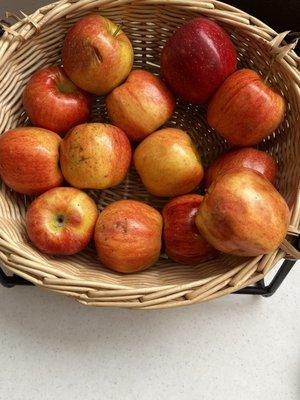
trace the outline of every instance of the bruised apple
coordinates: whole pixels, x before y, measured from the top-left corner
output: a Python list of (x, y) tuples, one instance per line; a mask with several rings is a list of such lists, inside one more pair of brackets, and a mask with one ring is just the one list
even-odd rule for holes
[(61, 186), (63, 182), (63, 177), (59, 165), (59, 146), (62, 139), (56, 133), (42, 128), (32, 127), (21, 127), (6, 132), (0, 138), (0, 175), (5, 184), (14, 190), (19, 193), (30, 195), (37, 195), (57, 186)]
[(209, 125), (213, 128), (224, 138), (234, 145), (243, 146), (253, 145), (258, 143), (278, 128), (284, 117), (286, 106), (284, 98), (263, 82), (262, 77), (258, 75), (255, 71), (248, 69), (241, 69), (229, 76), (222, 84), (213, 97), (209, 104), (207, 116)]
[(75, 187), (83, 189), (103, 189), (118, 185), (124, 179), (130, 165), (131, 157), (131, 147), (128, 139), (125, 133), (117, 127), (108, 124), (96, 123), (80, 124), (67, 133), (61, 144), (60, 149), (60, 161), (63, 174), (68, 183)]
[(119, 26), (99, 14), (95, 13), (86, 16), (81, 19), (69, 30), (63, 43), (62, 58), (64, 68), (68, 76), (77, 86), (86, 91), (97, 95), (106, 94), (125, 80), (131, 70), (133, 62), (133, 48), (128, 38)]
[(163, 210), (165, 250), (169, 258), (176, 262), (192, 265), (196, 265), (215, 256), (217, 252), (203, 237), (197, 228), (195, 222), (195, 218), (203, 198), (203, 196), (195, 194), (188, 194), (173, 199), (165, 205)]
[(161, 80), (150, 72), (142, 70), (134, 70), (129, 75), (126, 82), (114, 89), (106, 98), (106, 105), (109, 117), (113, 124), (122, 129), (132, 141), (140, 141), (151, 133), (158, 129), (162, 125), (170, 118), (174, 110), (175, 104), (175, 100), (172, 94)]
[(200, 157), (197, 150), (188, 134), (180, 129), (170, 128), (166, 128), (153, 133), (143, 140), (136, 149), (134, 155), (134, 164), (148, 192), (156, 196), (167, 197), (182, 195), (191, 192), (200, 182), (203, 176), (203, 169)]
[(204, 183), (205, 187), (209, 187), (214, 180), (220, 175), (233, 168), (237, 169), (244, 168), (251, 169), (260, 173), (273, 184), (275, 183), (277, 169), (277, 165), (275, 159), (267, 153), (250, 147), (251, 148), (246, 148), (234, 149), (222, 154), (215, 160), (213, 162), (206, 171), (204, 177)]
[(281, 244), (287, 232), (290, 216), (290, 211), (285, 201), (272, 184), (259, 173), (248, 169), (232, 170), (218, 177), (212, 184), (200, 205), (196, 220), (196, 225), (205, 238), (216, 248), (222, 252), (242, 256), (255, 256), (272, 252)]
[(29, 207), (26, 214), (26, 226), (29, 238), (38, 249), (45, 253), (53, 255), (69, 255), (74, 254), (84, 249), (93, 237), (94, 229), (98, 214), (96, 205), (92, 199), (84, 192), (74, 188), (65, 187), (51, 189), (34, 200)]
[(162, 224), (162, 218), (160, 213), (150, 206), (144, 203), (132, 200), (121, 200), (113, 203), (106, 207), (100, 214), (97, 221), (95, 231), (95, 243), (97, 252), (101, 262), (109, 268), (115, 271), (125, 273), (130, 273), (143, 270), (154, 264), (159, 258), (161, 246)]

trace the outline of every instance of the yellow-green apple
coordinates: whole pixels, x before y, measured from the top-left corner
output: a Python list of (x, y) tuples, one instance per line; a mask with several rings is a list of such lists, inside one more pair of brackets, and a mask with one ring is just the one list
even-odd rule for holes
[(23, 94), (23, 106), (28, 116), (33, 124), (53, 131), (62, 135), (76, 125), (86, 122), (91, 112), (91, 96), (75, 86), (71, 80), (66, 76), (62, 68), (58, 66), (54, 66), (39, 70), (32, 75), (24, 89)]
[(106, 98), (106, 103), (108, 114), (113, 124), (122, 129), (132, 141), (140, 141), (151, 133), (155, 131), (171, 117), (175, 107), (175, 99), (169, 90), (161, 80), (150, 72), (142, 70), (134, 70), (129, 75), (126, 82), (114, 89)]
[(130, 143), (125, 133), (121, 130), (113, 125), (98, 123), (88, 123), (76, 126), (68, 132), (61, 143), (60, 150), (60, 162), (63, 175), (69, 184), (80, 189), (103, 189), (118, 185), (125, 177), (130, 165), (131, 157), (131, 148)]
[(277, 165), (275, 159), (267, 153), (250, 147), (234, 149), (222, 154), (217, 158), (213, 162), (205, 172), (204, 179), (204, 186), (209, 187), (218, 175), (222, 174), (233, 168), (237, 169), (242, 168), (246, 168), (254, 170), (260, 173), (273, 184), (275, 183), (277, 169)]
[(192, 265), (196, 265), (213, 257), (218, 253), (203, 237), (197, 228), (195, 222), (195, 218), (203, 198), (203, 196), (195, 194), (189, 194), (174, 198), (166, 204), (163, 210), (164, 231), (164, 240), (166, 253), (170, 259), (177, 262)]
[(101, 262), (109, 268), (115, 271), (125, 273), (130, 273), (143, 270), (154, 264), (159, 258), (161, 246), (162, 224), (162, 218), (160, 213), (150, 206), (144, 203), (132, 200), (121, 200), (113, 203), (106, 207), (99, 215), (96, 225), (94, 238), (97, 252)]
[(134, 164), (148, 192), (156, 196), (167, 197), (177, 196), (191, 192), (200, 182), (203, 176), (203, 169), (200, 157), (189, 135), (180, 129), (166, 128), (153, 133), (147, 137), (139, 144), (134, 153)]
[(133, 48), (128, 38), (118, 25), (99, 14), (90, 14), (81, 19), (69, 30), (63, 43), (62, 58), (64, 68), (68, 76), (77, 86), (86, 91), (97, 95), (106, 94), (125, 80), (131, 70), (133, 62)]
[(253, 145), (258, 143), (278, 128), (284, 117), (286, 107), (284, 98), (263, 82), (263, 78), (254, 71), (249, 69), (242, 69), (237, 71), (227, 78), (219, 88), (213, 97), (209, 104), (207, 116), (209, 125), (213, 128), (224, 138), (234, 145), (243, 146)]
[(222, 252), (241, 256), (255, 256), (272, 252), (281, 244), (287, 232), (290, 216), (290, 211), (285, 201), (272, 184), (259, 173), (249, 169), (244, 168), (238, 171), (231, 170), (217, 178), (212, 184), (200, 205), (196, 220), (197, 227), (210, 244)]
[(224, 80), (228, 76), (236, 70), (237, 60), (236, 51), (229, 36), (221, 27), (211, 20), (204, 18), (195, 18), (177, 30), (167, 41), (162, 51), (161, 60), (162, 75), (174, 93), (187, 101), (194, 103), (205, 103)]
[(5, 184), (17, 192), (29, 195), (35, 195), (40, 194), (52, 188), (59, 186), (63, 183), (63, 177), (59, 165), (59, 146), (62, 139), (54, 132), (42, 128), (32, 127), (21, 127), (6, 132), (0, 138), (0, 175)]
[(47, 254), (54, 255), (72, 255), (84, 249), (93, 237), (94, 229), (98, 214), (96, 205), (92, 199), (84, 192), (74, 188), (68, 187), (58, 187), (50, 190), (41, 195), (32, 202), (27, 211), (26, 216), (26, 226), (28, 235), (33, 244), (41, 251)]

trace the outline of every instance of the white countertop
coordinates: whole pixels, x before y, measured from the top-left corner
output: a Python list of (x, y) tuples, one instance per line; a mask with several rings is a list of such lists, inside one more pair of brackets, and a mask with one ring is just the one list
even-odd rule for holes
[[(210, 302), (185, 308), (161, 311), (133, 311), (121, 309), (95, 309), (84, 307), (63, 296), (30, 287), (7, 289), (0, 287), (0, 400), (148, 400), (226, 400), (230, 399), (249, 400), (300, 400), (300, 265), (296, 265), (276, 294), (270, 298), (232, 295)], [(4, 15), (4, 10), (15, 11), (19, 9), (29, 13), (49, 0), (1, 0), (0, 15)]]
[(7, 400), (100, 400), (192, 400), (196, 399), (215, 400), (239, 399), (244, 400), (300, 400), (300, 265), (296, 265), (273, 297), (267, 298), (252, 296), (232, 295), (210, 302), (179, 309), (155, 311), (138, 311), (119, 309), (102, 309), (85, 307), (66, 297), (37, 288), (29, 287), (6, 289), (0, 287), (0, 399)]

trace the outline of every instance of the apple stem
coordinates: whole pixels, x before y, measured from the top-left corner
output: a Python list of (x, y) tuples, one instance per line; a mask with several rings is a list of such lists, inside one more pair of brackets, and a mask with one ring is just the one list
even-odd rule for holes
[(112, 35), (113, 36), (115, 37), (119, 33), (123, 26), (123, 23), (119, 24), (118, 24), (116, 29)]

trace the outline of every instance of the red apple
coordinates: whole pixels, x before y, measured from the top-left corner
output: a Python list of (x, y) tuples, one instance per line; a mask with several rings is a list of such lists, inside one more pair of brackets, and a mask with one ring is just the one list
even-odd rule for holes
[(234, 145), (243, 146), (253, 145), (258, 143), (278, 128), (284, 117), (286, 107), (284, 98), (263, 82), (262, 78), (254, 71), (247, 69), (243, 69), (237, 71), (226, 79), (215, 94), (209, 105), (207, 117), (209, 125), (213, 128), (224, 138)]
[(132, 141), (140, 141), (163, 125), (171, 116), (175, 107), (175, 101), (173, 96), (161, 80), (154, 75), (147, 71), (139, 70), (134, 70), (129, 75), (126, 82), (114, 89), (106, 98), (106, 103), (108, 114), (113, 124), (122, 129)]
[(62, 135), (73, 127), (86, 121), (90, 114), (91, 110), (91, 100), (90, 96), (74, 85), (65, 74), (62, 68), (57, 66), (42, 69), (34, 73), (27, 83), (23, 93), (23, 105), (28, 116), (33, 124), (53, 131)]
[(26, 226), (29, 238), (38, 249), (45, 253), (53, 255), (69, 255), (74, 254), (84, 249), (88, 244), (93, 236), (94, 229), (98, 214), (96, 204), (86, 193), (74, 188), (66, 187), (51, 189), (34, 200), (29, 207), (26, 214)]
[(146, 138), (139, 144), (134, 153), (134, 164), (148, 192), (156, 196), (167, 197), (177, 196), (191, 192), (200, 182), (203, 176), (203, 169), (200, 157), (189, 135), (180, 129), (166, 128), (153, 133)]
[(100, 214), (98, 218), (95, 230), (95, 242), (97, 253), (102, 263), (112, 270), (124, 273), (130, 273), (143, 270), (154, 264), (159, 258), (161, 246), (162, 224), (162, 218), (159, 212), (150, 206), (144, 203), (132, 200), (121, 200), (113, 203), (106, 207)]
[(204, 18), (195, 18), (177, 30), (169, 39), (163, 49), (161, 57), (161, 65), (163, 77), (175, 94), (187, 101), (194, 103), (205, 103), (225, 79), (228, 76), (236, 70), (237, 60), (236, 51), (229, 36), (221, 27), (211, 20)]
[(224, 173), (233, 168), (237, 169), (244, 168), (251, 169), (260, 173), (273, 184), (275, 183), (277, 168), (276, 160), (270, 155), (263, 151), (252, 148), (242, 148), (238, 149), (233, 149), (225, 153), (221, 154), (218, 158), (214, 160), (205, 173), (204, 178), (204, 186), (208, 188), (219, 175)]
[(37, 195), (62, 184), (63, 177), (59, 167), (59, 146), (62, 139), (55, 133), (42, 128), (30, 127), (21, 127), (6, 132), (0, 138), (0, 175), (5, 184), (17, 192), (29, 195)]
[(203, 235), (214, 247), (223, 252), (240, 256), (255, 256), (269, 253), (277, 249), (285, 237), (288, 229), (290, 216), (289, 209), (285, 201), (271, 183), (259, 173), (245, 168), (239, 171), (231, 170), (217, 178), (210, 187), (201, 204), (195, 221), (198, 228)]
[(130, 165), (131, 157), (131, 147), (128, 139), (125, 133), (121, 130), (113, 125), (98, 123), (90, 123), (80, 125), (70, 130), (63, 140), (60, 147), (60, 161), (63, 174), (65, 178), (72, 186), (83, 189), (103, 189), (118, 185), (125, 177)]
[(216, 255), (216, 251), (203, 237), (200, 233), (195, 224), (195, 217), (198, 211), (200, 205), (203, 199), (203, 196), (195, 194), (191, 194), (175, 198), (166, 204), (163, 210), (164, 230), (164, 237), (166, 253), (173, 261), (192, 265), (196, 265), (213, 257)]
[(65, 70), (70, 79), (79, 87), (88, 92), (99, 95), (107, 93), (120, 84), (128, 75), (131, 70), (133, 62), (133, 50), (130, 41), (120, 27), (108, 19), (98, 14), (90, 14), (81, 19), (69, 30), (64, 41), (62, 53), (62, 59)]

